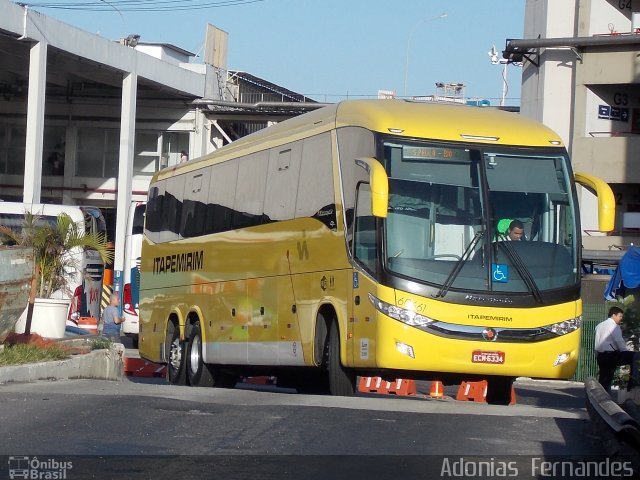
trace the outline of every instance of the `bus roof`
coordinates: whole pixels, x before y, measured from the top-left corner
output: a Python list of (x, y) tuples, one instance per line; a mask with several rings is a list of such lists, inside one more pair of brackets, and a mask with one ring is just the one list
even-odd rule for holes
[(15, 202), (8, 202), (0, 201), (0, 214), (24, 215), (26, 211), (38, 216), (55, 217), (62, 213), (66, 213), (71, 217), (73, 221), (78, 222), (83, 220), (83, 209), (78, 206), (54, 204), (34, 204)]
[(339, 105), (336, 118), (336, 126), (357, 125), (380, 133), (394, 133), (401, 136), (451, 141), (470, 141), (476, 143), (501, 144), (524, 146), (541, 146), (545, 147), (563, 145), (560, 137), (551, 130), (538, 122), (518, 114), (493, 108), (470, 106), (449, 102), (418, 102), (399, 100), (364, 100), (344, 102)]
[(214, 159), (222, 161), (235, 157), (240, 152), (244, 154), (262, 150), (287, 142), (336, 128), (351, 126), (366, 128), (372, 131), (413, 138), (502, 145), (550, 147), (563, 146), (562, 141), (558, 135), (540, 123), (517, 114), (492, 108), (471, 106), (444, 102), (418, 102), (402, 100), (350, 100), (327, 106), (287, 120), (242, 138), (203, 157), (158, 172), (152, 181), (200, 167), (199, 162)]

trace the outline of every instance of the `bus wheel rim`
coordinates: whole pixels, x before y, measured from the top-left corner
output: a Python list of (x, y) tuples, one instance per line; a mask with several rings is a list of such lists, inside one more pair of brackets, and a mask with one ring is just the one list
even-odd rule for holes
[(180, 368), (181, 360), (182, 360), (181, 349), (179, 339), (176, 338), (171, 344), (170, 355), (170, 362), (172, 367), (176, 370)]
[(189, 363), (189, 367), (192, 374), (196, 374), (199, 368), (200, 362), (200, 339), (197, 335), (193, 338), (190, 352)]

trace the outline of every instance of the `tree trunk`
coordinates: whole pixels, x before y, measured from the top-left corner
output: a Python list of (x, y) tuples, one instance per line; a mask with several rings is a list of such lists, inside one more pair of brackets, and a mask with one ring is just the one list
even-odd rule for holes
[(29, 298), (27, 309), (27, 314), (26, 318), (24, 334), (27, 336), (31, 334), (31, 327), (34, 307), (36, 295), (38, 277), (40, 272), (37, 263), (34, 267), (34, 274), (32, 278), (30, 289)]

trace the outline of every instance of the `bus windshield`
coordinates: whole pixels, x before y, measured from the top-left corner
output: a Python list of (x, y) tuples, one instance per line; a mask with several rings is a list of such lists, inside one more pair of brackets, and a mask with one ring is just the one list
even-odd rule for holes
[(389, 177), (389, 205), (385, 228), (383, 257), (386, 270), (395, 275), (439, 287), (441, 296), (449, 290), (529, 293), (538, 299), (541, 292), (575, 285), (579, 280), (577, 265), (577, 223), (568, 159), (564, 151), (500, 147), (488, 149), (476, 145), (460, 146), (410, 141), (384, 140), (384, 165)]

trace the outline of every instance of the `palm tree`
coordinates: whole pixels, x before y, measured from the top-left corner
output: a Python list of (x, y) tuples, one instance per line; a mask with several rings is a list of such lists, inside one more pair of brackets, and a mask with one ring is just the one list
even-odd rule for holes
[(50, 298), (57, 292), (71, 293), (69, 289), (68, 282), (74, 270), (79, 270), (82, 266), (77, 264), (77, 256), (73, 255), (74, 251), (81, 250), (96, 250), (104, 262), (113, 261), (113, 252), (107, 248), (106, 236), (102, 233), (86, 233), (84, 228), (74, 222), (68, 214), (64, 213), (59, 214), (53, 223), (43, 222), (39, 216), (26, 211), (23, 225), (21, 231), (15, 231), (8, 227), (0, 226), (0, 234), (4, 235), (17, 244), (33, 248), (35, 260), (34, 267), (34, 274), (30, 291), (25, 330), (26, 335), (30, 334), (35, 298)]

